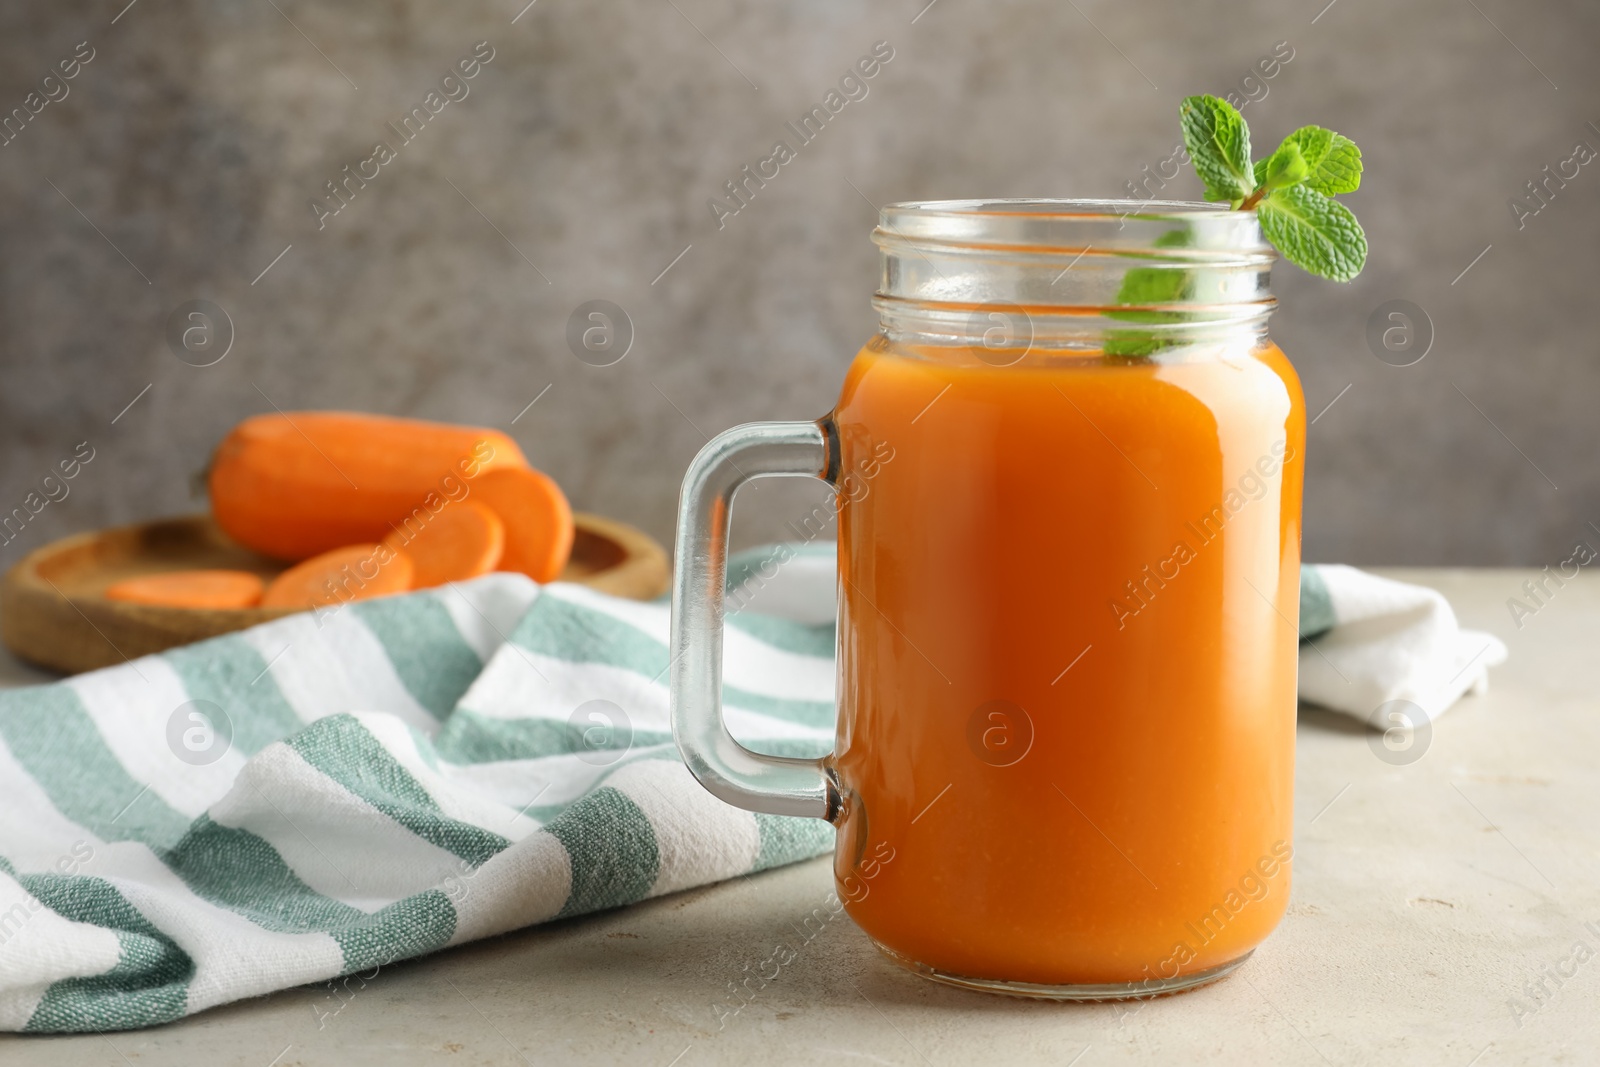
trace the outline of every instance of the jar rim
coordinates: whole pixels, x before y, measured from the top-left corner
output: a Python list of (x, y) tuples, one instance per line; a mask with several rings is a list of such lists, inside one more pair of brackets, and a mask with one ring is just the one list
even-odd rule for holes
[(1128, 199), (1014, 198), (911, 201), (889, 204), (881, 209), (872, 240), (883, 249), (913, 247), (951, 251), (978, 250), (1072, 256), (1088, 248), (1102, 254), (1145, 255), (1222, 263), (1242, 260), (1254, 264), (1271, 263), (1277, 253), (1263, 235), (1255, 210), (1239, 211), (1221, 203)]
[(942, 215), (1053, 216), (1069, 218), (1123, 218), (1134, 216), (1145, 218), (1179, 218), (1197, 215), (1208, 216), (1229, 215), (1254, 217), (1255, 211), (1237, 211), (1223, 204), (1210, 202), (1122, 198), (991, 198), (906, 201), (888, 204), (882, 210), (881, 215)]

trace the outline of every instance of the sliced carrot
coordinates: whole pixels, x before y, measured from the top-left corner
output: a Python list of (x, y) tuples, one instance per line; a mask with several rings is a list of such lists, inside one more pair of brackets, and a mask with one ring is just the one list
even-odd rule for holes
[(212, 512), (220, 528), (236, 542), (278, 559), (297, 561), (343, 546), (380, 541), (401, 518), (459, 496), (457, 491), (484, 471), (528, 465), (517, 443), (498, 430), (338, 411), (298, 411), (256, 415), (241, 422), (218, 444), (207, 478)]
[(501, 518), (505, 527), (505, 548), (498, 570), (522, 572), (542, 583), (555, 580), (566, 565), (571, 552), (575, 531), (570, 505), (559, 487), (546, 475), (530, 468), (508, 467), (482, 472), (470, 482), (471, 499), (489, 507)]
[(403, 551), (415, 565), (413, 588), (425, 588), (476, 577), (493, 571), (500, 564), (505, 544), (505, 526), (497, 514), (489, 508), (472, 500), (446, 503), (437, 513), (426, 511), (407, 519), (386, 537), (383, 543), (396, 551)]
[(238, 609), (252, 607), (261, 601), (264, 584), (260, 577), (252, 573), (237, 570), (212, 569), (167, 572), (122, 580), (109, 586), (104, 593), (108, 599), (125, 602), (199, 609)]
[(278, 575), (267, 589), (261, 601), (263, 607), (303, 609), (404, 592), (412, 587), (414, 565), (406, 554), (380, 544), (350, 545), (323, 553), (296, 565)]

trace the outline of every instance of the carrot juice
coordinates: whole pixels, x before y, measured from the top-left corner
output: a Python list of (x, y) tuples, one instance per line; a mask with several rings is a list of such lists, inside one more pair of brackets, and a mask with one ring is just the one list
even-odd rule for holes
[(1281, 351), (1260, 333), (1242, 341), (1183, 346), (1142, 359), (1113, 359), (1096, 352), (1034, 350), (1010, 366), (993, 366), (978, 349), (874, 339), (855, 357), (833, 417), (842, 469), (864, 473), (840, 511), (840, 712), (834, 765), (842, 794), (836, 874), (849, 914), (888, 953), (930, 975), (980, 984), (1055, 987), (1177, 982), (1242, 960), (1279, 922), (1289, 895), (1304, 409), (1298, 379)]

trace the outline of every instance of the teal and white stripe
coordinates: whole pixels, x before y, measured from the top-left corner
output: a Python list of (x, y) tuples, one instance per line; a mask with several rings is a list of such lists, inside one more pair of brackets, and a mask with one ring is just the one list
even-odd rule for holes
[[(517, 575), (493, 575), (471, 583), (351, 606), (319, 617), (306, 614), (55, 684), (0, 693), (0, 1029), (46, 1032), (109, 1030), (157, 1024), (225, 1002), (329, 978), (542, 921), (595, 911), (805, 858), (831, 849), (833, 829), (822, 822), (755, 815), (718, 802), (686, 773), (671, 742), (666, 685), (668, 607), (614, 599), (571, 584), (539, 587)], [(729, 726), (753, 749), (822, 754), (833, 736), (833, 627), (744, 614), (731, 618), (726, 647)], [(233, 728), (230, 749), (204, 767), (181, 761), (168, 745), (168, 719), (194, 699), (222, 706)], [(577, 707), (595, 699), (621, 707), (632, 729), (599, 740), (568, 722)], [(754, 558), (735, 563), (741, 579), (757, 573)]]

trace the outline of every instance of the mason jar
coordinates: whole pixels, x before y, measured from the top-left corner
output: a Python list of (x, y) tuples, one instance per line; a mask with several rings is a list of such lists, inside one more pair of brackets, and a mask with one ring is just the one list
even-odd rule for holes
[[(1063, 999), (1106, 999), (1177, 991), (1219, 977), (1241, 964), (1282, 918), (1290, 885), (1304, 411), (1297, 375), (1269, 335), (1271, 252), (1252, 213), (1178, 202), (1013, 200), (906, 203), (885, 207), (873, 236), (882, 253), (878, 328), (848, 369), (837, 407), (817, 422), (748, 424), (719, 435), (693, 462), (683, 487), (674, 596), (673, 724), (687, 766), (719, 798), (758, 811), (829, 819), (838, 829), (834, 874), (848, 913), (890, 958), (930, 978), (980, 989)], [(748, 478), (785, 474), (818, 476), (839, 489), (838, 721), (835, 752), (815, 761), (755, 754), (729, 735), (720, 713), (722, 591), (731, 496)]]

